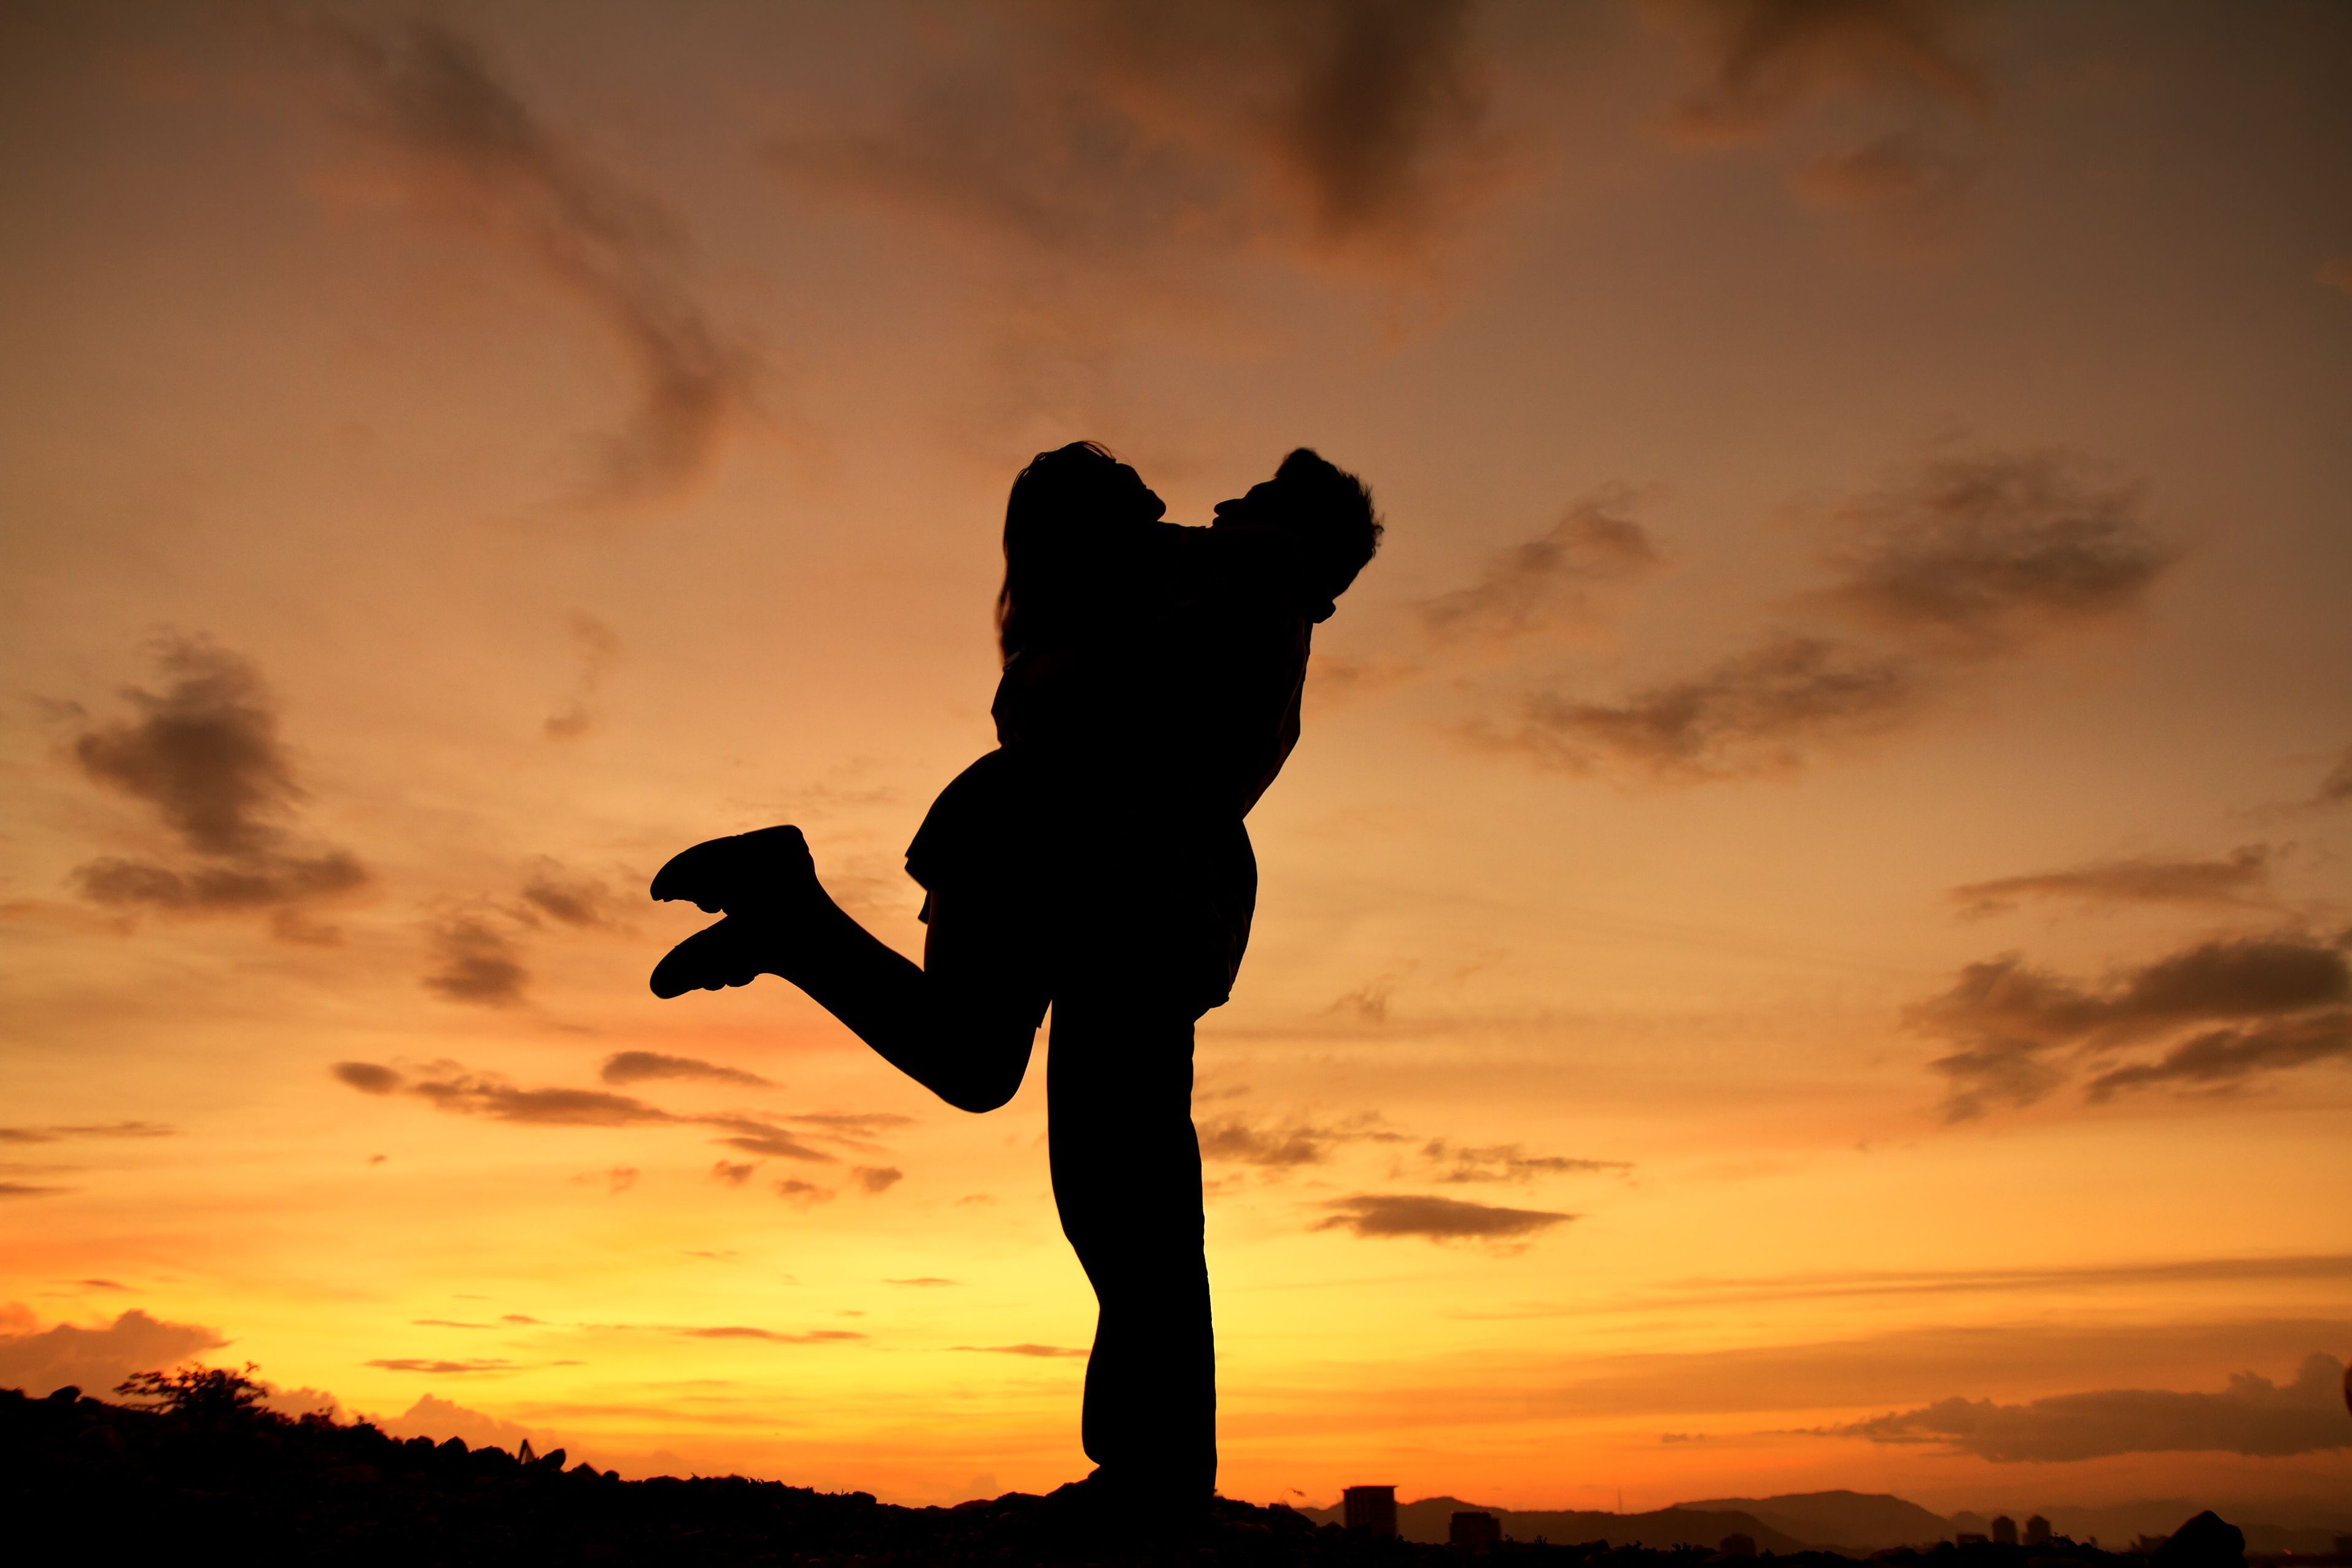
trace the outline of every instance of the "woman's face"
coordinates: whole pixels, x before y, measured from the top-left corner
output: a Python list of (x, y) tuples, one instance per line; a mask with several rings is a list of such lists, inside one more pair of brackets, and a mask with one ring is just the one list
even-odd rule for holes
[(1144, 483), (1137, 470), (1128, 464), (1121, 463), (1117, 466), (1117, 476), (1113, 484), (1113, 493), (1123, 500), (1131, 501), (1140, 521), (1156, 521), (1165, 515), (1167, 503)]

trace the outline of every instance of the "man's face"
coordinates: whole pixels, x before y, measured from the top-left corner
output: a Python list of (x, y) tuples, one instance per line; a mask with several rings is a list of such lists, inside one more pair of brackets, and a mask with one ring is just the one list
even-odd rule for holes
[(1219, 501), (1213, 510), (1216, 521), (1221, 523), (1240, 523), (1268, 521), (1274, 515), (1276, 488), (1271, 480), (1253, 487), (1244, 497)]

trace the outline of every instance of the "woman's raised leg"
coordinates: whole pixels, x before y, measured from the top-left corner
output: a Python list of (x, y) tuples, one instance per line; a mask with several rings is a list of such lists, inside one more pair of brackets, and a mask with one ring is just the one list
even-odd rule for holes
[(776, 828), (697, 847), (673, 860), (654, 881), (653, 894), (727, 910), (726, 918), (681, 942), (656, 967), (651, 984), (659, 996), (744, 984), (761, 973), (775, 973), (799, 986), (892, 1064), (959, 1109), (982, 1112), (1008, 1101), (1023, 1079), (1047, 997), (1043, 959), (1025, 912), (977, 889), (933, 894), (925, 963), (919, 966), (867, 931), (824, 890), (798, 829)]

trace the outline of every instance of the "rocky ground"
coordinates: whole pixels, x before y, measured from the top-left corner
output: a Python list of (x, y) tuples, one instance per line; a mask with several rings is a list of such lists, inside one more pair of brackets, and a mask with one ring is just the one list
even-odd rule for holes
[[(527, 1463), (502, 1450), (390, 1436), (372, 1426), (285, 1417), (243, 1406), (149, 1408), (107, 1403), (66, 1388), (45, 1399), (0, 1390), (0, 1493), (12, 1545), (36, 1548), (23, 1562), (112, 1561), (131, 1556), (286, 1563), (467, 1563), (783, 1564), (873, 1568), (938, 1564), (1213, 1564), (1389, 1565), (1458, 1563), (1464, 1552), (1314, 1523), (1293, 1510), (1218, 1500), (1207, 1520), (1176, 1530), (1145, 1516), (1109, 1517), (1075, 1489), (1045, 1498), (1016, 1494), (948, 1509), (886, 1506), (866, 1493), (829, 1494), (737, 1477), (625, 1481), (553, 1454)], [(2063, 1543), (2021, 1550), (1990, 1546), (1875, 1554), (1892, 1568), (2151, 1568), (2148, 1562)], [(1711, 1547), (1648, 1548), (1599, 1542), (1502, 1544), (1496, 1557), (1599, 1568), (1689, 1568), (1727, 1560)], [(2165, 1552), (2152, 1568), (2243, 1567), (2225, 1535), (2190, 1551)], [(1814, 1568), (1848, 1568), (1849, 1559), (1807, 1552), (1773, 1560)]]

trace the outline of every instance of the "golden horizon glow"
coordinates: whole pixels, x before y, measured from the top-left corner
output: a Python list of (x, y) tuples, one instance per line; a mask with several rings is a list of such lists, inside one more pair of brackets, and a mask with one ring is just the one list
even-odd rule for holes
[[(1318, 634), (1302, 746), (1250, 824), (1264, 879), (1249, 962), (1198, 1049), (1228, 1494), (1321, 1503), (1362, 1480), (1528, 1510), (1849, 1488), (1990, 1512), (2196, 1496), (2315, 1521), (2352, 1491), (2352, 1421), (2331, 1441), (2302, 1383), (2308, 1357), (2352, 1357), (2352, 703), (2350, 19), (2335, 12), (1853, 5), (1744, 53), (1745, 5), (863, 8), (515, 4), (441, 17), (395, 6), (53, 9), (0, 23), (11, 227), (0, 244), (1, 790), (0, 1382), (191, 1352), (383, 1419), (554, 1444), (630, 1474), (733, 1471), (923, 1503), (1072, 1480), (1091, 1300), (1046, 1194), (1042, 1073), (986, 1118), (930, 1102), (782, 982), (657, 1004), (645, 973), (700, 916), (641, 897), (662, 858), (700, 837), (796, 820), (841, 900), (903, 950), (920, 942), (900, 854), (936, 789), (986, 746), (1003, 493), (1031, 452), (1085, 436), (1118, 449), (1192, 523), (1306, 443), (1368, 479), (1390, 523), (1384, 551)], [(2283, 1453), (2163, 1447), (2097, 1402), (2125, 1389), (2258, 1403)], [(190, 763), (167, 730), (191, 714), (256, 750)], [(2005, 1438), (1957, 1429), (1951, 1401), (1992, 1402)], [(2037, 1400), (2086, 1397), (2070, 1451)]]

